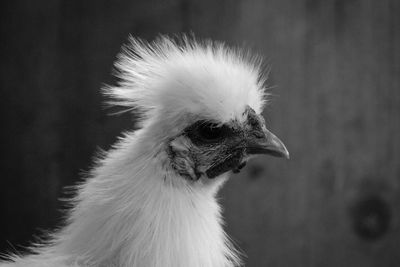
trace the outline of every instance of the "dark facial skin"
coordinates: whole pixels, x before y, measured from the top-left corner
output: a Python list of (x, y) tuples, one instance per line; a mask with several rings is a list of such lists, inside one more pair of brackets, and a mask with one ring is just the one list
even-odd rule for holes
[(200, 154), (195, 155), (195, 159), (200, 160), (208, 157), (212, 160), (205, 172), (208, 178), (214, 178), (230, 170), (237, 169), (239, 165), (241, 165), (244, 160), (246, 149), (243, 141), (244, 137), (243, 131), (233, 122), (221, 126), (205, 121), (199, 121), (188, 128), (185, 132), (187, 136), (198, 149)]
[[(169, 155), (172, 166), (179, 175), (192, 180), (197, 180), (203, 175), (211, 179), (229, 171), (238, 172), (245, 166), (246, 160), (250, 154), (258, 154), (257, 147), (251, 144), (253, 144), (266, 139), (266, 132), (262, 129), (265, 123), (263, 118), (255, 113), (253, 109), (248, 106), (244, 114), (247, 118), (243, 124), (236, 121), (232, 121), (222, 125), (207, 121), (201, 120), (196, 122), (185, 129), (182, 134), (171, 141), (169, 147)], [(274, 155), (272, 150), (269, 154)]]

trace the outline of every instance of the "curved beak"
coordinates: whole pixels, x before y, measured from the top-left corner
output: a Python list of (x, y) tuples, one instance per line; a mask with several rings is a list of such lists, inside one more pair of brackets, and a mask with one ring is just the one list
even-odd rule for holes
[(289, 153), (282, 141), (272, 133), (267, 130), (263, 130), (263, 134), (259, 134), (251, 136), (247, 141), (247, 150), (248, 154), (266, 154), (277, 157), (283, 157), (287, 159), (290, 159)]

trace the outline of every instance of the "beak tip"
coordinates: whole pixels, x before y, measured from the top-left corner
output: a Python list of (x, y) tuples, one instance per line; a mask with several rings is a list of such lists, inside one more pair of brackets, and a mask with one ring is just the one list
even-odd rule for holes
[(282, 157), (283, 157), (288, 160), (290, 159), (290, 154), (289, 152), (283, 143), (281, 143), (282, 147)]
[(290, 160), (290, 154), (287, 150), (286, 153), (285, 152), (284, 157), (288, 160)]
[(288, 161), (290, 158), (290, 154), (288, 150), (284, 147), (282, 148), (284, 149), (280, 149), (279, 151), (276, 151), (275, 156), (287, 159)]

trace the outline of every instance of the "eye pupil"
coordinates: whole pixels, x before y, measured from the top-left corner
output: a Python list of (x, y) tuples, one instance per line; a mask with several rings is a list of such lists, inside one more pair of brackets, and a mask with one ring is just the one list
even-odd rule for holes
[(222, 137), (223, 131), (222, 127), (221, 127), (216, 124), (211, 123), (207, 123), (199, 126), (198, 131), (199, 136), (204, 139), (209, 140), (213, 140), (218, 139)]

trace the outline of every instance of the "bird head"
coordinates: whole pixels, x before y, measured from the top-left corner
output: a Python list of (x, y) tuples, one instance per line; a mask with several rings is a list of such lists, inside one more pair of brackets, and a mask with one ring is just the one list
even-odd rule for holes
[(118, 86), (106, 88), (106, 93), (112, 96), (114, 104), (126, 107), (142, 114), (140, 121), (145, 131), (150, 150), (166, 155), (166, 165), (179, 176), (192, 181), (196, 181), (201, 178), (212, 179), (230, 171), (239, 172), (251, 156), (261, 154), (288, 158), (289, 154), (283, 143), (267, 129), (267, 125), (261, 113), (266, 102), (267, 94), (264, 87), (266, 76), (261, 73), (261, 59), (239, 49), (231, 49), (220, 43), (212, 42), (200, 42), (184, 37), (180, 42), (162, 36), (152, 44), (130, 37), (130, 43), (124, 47), (116, 66), (120, 80)]

